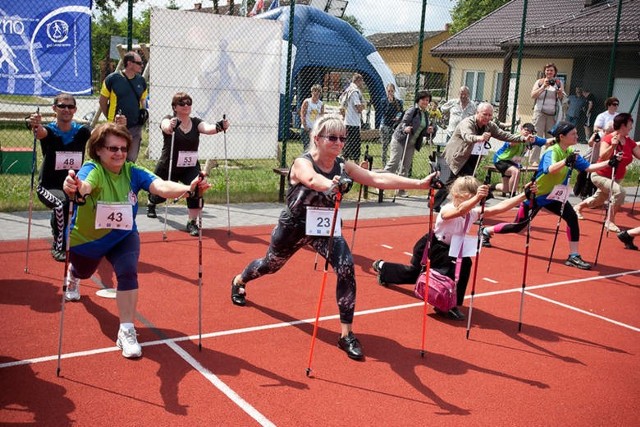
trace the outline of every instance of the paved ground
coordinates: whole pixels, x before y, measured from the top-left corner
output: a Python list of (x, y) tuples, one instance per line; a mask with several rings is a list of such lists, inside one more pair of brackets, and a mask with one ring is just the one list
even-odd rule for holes
[[(360, 206), (359, 219), (428, 215), (426, 196), (421, 197), (397, 198), (394, 204), (389, 197), (382, 203), (377, 203), (377, 196), (371, 195), (369, 199), (362, 202)], [(229, 209), (229, 214), (231, 221), (231, 228), (245, 226), (275, 224), (283, 207), (281, 203), (248, 203), (244, 204), (230, 204)], [(28, 228), (28, 212), (0, 212), (0, 241), (26, 239)], [(204, 229), (228, 228), (227, 205), (205, 205), (203, 216)], [(49, 221), (51, 211), (45, 210), (33, 211), (32, 220), (31, 237), (35, 239), (51, 237)], [(159, 217), (155, 219), (146, 218), (146, 207), (141, 207), (137, 220), (139, 232), (154, 231), (162, 231), (164, 227), (164, 205), (158, 205), (157, 212)], [(167, 229), (183, 230), (186, 224), (186, 206), (182, 205), (169, 205), (167, 219)], [(342, 217), (346, 220), (351, 220), (355, 218), (356, 202), (349, 201), (344, 203), (342, 207)], [(627, 188), (627, 203), (633, 203), (636, 187)], [(575, 197), (570, 197), (570, 202), (573, 206), (578, 203), (579, 199)], [(502, 198), (498, 198), (487, 202), (491, 205)], [(636, 209), (640, 211), (640, 197), (636, 204)], [(39, 201), (35, 199), (34, 203), (38, 204), (39, 209)]]

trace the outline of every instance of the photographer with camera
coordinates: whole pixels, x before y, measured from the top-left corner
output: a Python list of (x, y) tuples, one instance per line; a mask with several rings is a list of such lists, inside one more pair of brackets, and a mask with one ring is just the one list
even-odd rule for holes
[[(228, 129), (229, 125), (228, 120), (222, 120), (214, 124), (208, 123), (199, 118), (191, 117), (192, 101), (191, 96), (183, 92), (178, 92), (173, 96), (171, 105), (174, 115), (168, 115), (163, 118), (160, 125), (163, 135), (163, 146), (161, 155), (154, 172), (158, 177), (167, 180), (189, 184), (198, 176), (201, 170), (198, 158), (199, 138), (200, 134), (213, 135)], [(191, 236), (198, 236), (197, 216), (202, 207), (197, 196), (187, 198), (187, 206), (189, 211), (186, 229)], [(149, 203), (147, 209), (147, 218), (157, 218), (156, 205), (165, 201), (162, 197), (149, 193)]]
[[(561, 110), (562, 101), (565, 95), (562, 82), (557, 77), (557, 66), (553, 63), (547, 63), (544, 68), (544, 76), (536, 81), (533, 86), (531, 93), (531, 97), (535, 100), (532, 123), (534, 124), (537, 134), (542, 135), (547, 135), (558, 119), (558, 115)], [(535, 147), (532, 153), (531, 161), (535, 164), (539, 162), (541, 150), (539, 147)]]
[(582, 210), (587, 207), (593, 209), (602, 206), (608, 198), (613, 197), (614, 201), (609, 220), (605, 225), (609, 231), (619, 233), (620, 231), (614, 221), (616, 213), (624, 202), (626, 193), (621, 184), (624, 179), (628, 165), (632, 162), (634, 157), (640, 160), (640, 147), (628, 136), (633, 127), (633, 120), (630, 113), (620, 113), (613, 120), (613, 132), (604, 136), (600, 145), (598, 162), (610, 160), (616, 156), (620, 157), (619, 163), (615, 165), (615, 175), (612, 182), (613, 169), (610, 165), (591, 174), (591, 180), (597, 189), (595, 194), (579, 203), (575, 208), (578, 219), (583, 219)]

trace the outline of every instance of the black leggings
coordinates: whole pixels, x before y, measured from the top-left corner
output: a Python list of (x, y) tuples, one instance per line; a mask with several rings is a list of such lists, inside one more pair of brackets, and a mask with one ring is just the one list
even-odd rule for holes
[[(241, 282), (246, 283), (267, 274), (272, 274), (276, 272), (302, 247), (307, 244), (314, 248), (323, 258), (327, 259), (329, 247), (329, 237), (306, 236), (305, 231), (305, 223), (292, 219), (285, 209), (281, 215), (278, 223), (273, 231), (270, 245), (264, 258), (254, 260), (247, 266), (241, 274)], [(356, 293), (355, 275), (353, 257), (343, 236), (334, 238), (329, 261), (337, 276), (336, 300), (339, 310), (341, 323), (352, 324), (355, 309)]]
[[(493, 231), (498, 234), (517, 233), (526, 228), (529, 212), (531, 209), (531, 219), (536, 216), (542, 207), (551, 212), (559, 216), (562, 209), (562, 203), (558, 201), (554, 201), (541, 207), (536, 205), (532, 210), (527, 203), (522, 202), (519, 208), (514, 222), (510, 223), (500, 223), (494, 226)], [(575, 212), (571, 204), (567, 202), (562, 213), (562, 219), (567, 223), (567, 237), (570, 242), (578, 242), (580, 236), (579, 223)]]
[[(422, 260), (427, 241), (429, 234), (425, 234), (414, 245), (412, 257), (409, 265), (388, 262), (384, 262), (380, 272), (380, 279), (383, 283), (398, 284), (411, 284), (416, 282), (422, 270)], [(446, 244), (434, 238), (431, 243), (429, 252), (430, 266), (439, 272), (455, 280), (455, 276), (456, 258), (449, 256), (449, 245)], [(471, 273), (472, 261), (470, 257), (463, 257), (461, 261), (461, 267), (459, 277), (456, 285), (457, 301), (458, 306), (462, 305)]]
[[(186, 185), (190, 185), (193, 180), (197, 177), (201, 170), (199, 163), (197, 162), (195, 166), (186, 168), (173, 168), (172, 171), (171, 181), (180, 182)], [(203, 204), (201, 205), (198, 197), (189, 197), (186, 199), (187, 203), (187, 207), (191, 209), (195, 209), (202, 208)], [(169, 173), (167, 168), (156, 167), (155, 174), (159, 177), (167, 181)], [(154, 194), (149, 193), (149, 204), (162, 204), (166, 199)]]
[(68, 221), (68, 215), (69, 203), (66, 195), (61, 189), (47, 189), (39, 185), (36, 187), (36, 192), (40, 201), (47, 207), (52, 210), (51, 221), (52, 232), (54, 239), (53, 246), (57, 251), (61, 251), (65, 250), (65, 232)]

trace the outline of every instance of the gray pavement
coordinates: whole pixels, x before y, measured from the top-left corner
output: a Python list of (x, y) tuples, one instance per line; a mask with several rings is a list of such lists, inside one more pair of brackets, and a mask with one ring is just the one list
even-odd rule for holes
[[(395, 217), (419, 216), (428, 214), (427, 196), (396, 198), (395, 204), (391, 202), (392, 191), (388, 191), (384, 203), (377, 203), (377, 196), (371, 195), (360, 204), (359, 220)], [(247, 203), (243, 204), (230, 204), (229, 209), (231, 228), (237, 227), (275, 224), (284, 205), (280, 203)], [(28, 222), (28, 211), (0, 213), (0, 241), (23, 240), (27, 238)], [(205, 205), (203, 213), (203, 224), (205, 229), (226, 229), (228, 225), (227, 205)], [(157, 209), (158, 219), (146, 218), (146, 206), (141, 206), (136, 221), (140, 232), (162, 231), (164, 227), (164, 205), (158, 205)], [(31, 239), (52, 238), (49, 224), (50, 210), (36, 210), (32, 216)], [(167, 230), (184, 230), (186, 223), (187, 213), (185, 204), (168, 205)], [(354, 220), (357, 205), (355, 201), (343, 202), (341, 209), (342, 218), (346, 220)], [(626, 203), (633, 203), (636, 187), (627, 187)], [(572, 195), (569, 200), (573, 206), (581, 200)], [(496, 203), (504, 198), (499, 197), (488, 201), (489, 205)], [(640, 196), (634, 208), (640, 212)], [(39, 200), (33, 200), (40, 208)]]

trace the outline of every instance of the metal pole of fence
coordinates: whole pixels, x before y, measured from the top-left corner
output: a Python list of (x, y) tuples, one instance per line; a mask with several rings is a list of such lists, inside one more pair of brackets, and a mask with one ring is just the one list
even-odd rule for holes
[(414, 93), (414, 101), (416, 101), (417, 92), (419, 91), (420, 81), (420, 76), (422, 57), (423, 44), (424, 32), (425, 20), (426, 12), (427, 0), (423, 0), (422, 4), (422, 8), (420, 29), (419, 36), (418, 53), (416, 69), (416, 79)]
[(525, 29), (526, 31), (526, 20), (528, 4), (528, 0), (524, 0), (523, 5), (523, 12), (522, 17), (520, 37), (518, 51), (517, 67), (515, 87), (514, 96), (514, 100), (513, 111), (511, 119), (511, 131), (513, 132), (515, 128), (516, 124), (516, 115), (519, 92), (519, 88), (521, 69), (523, 52)]
[(286, 167), (287, 163), (286, 155), (287, 153), (287, 142), (289, 135), (289, 120), (291, 113), (291, 69), (293, 42), (294, 16), (295, 2), (291, 2), (290, 7), (288, 39), (285, 89), (284, 104), (284, 116), (281, 121), (282, 125), (282, 136), (283, 138), (281, 156), (280, 167), (282, 168)]
[(127, 37), (127, 50), (130, 51), (132, 50), (133, 40), (133, 0), (128, 0), (128, 14)]
[(611, 97), (613, 92), (614, 77), (615, 69), (616, 53), (617, 49), (618, 39), (620, 28), (620, 23), (622, 7), (622, 0), (619, 0), (615, 28), (613, 45), (611, 50), (609, 67), (608, 86), (607, 93), (607, 97)]

